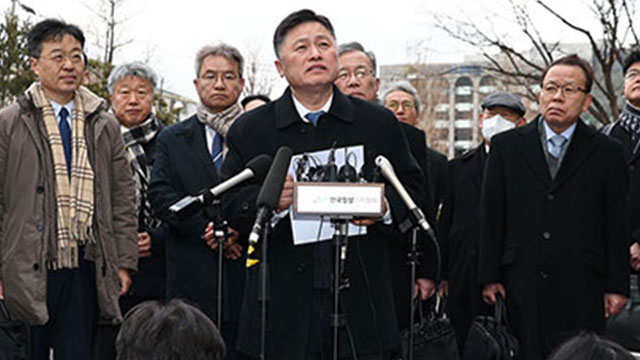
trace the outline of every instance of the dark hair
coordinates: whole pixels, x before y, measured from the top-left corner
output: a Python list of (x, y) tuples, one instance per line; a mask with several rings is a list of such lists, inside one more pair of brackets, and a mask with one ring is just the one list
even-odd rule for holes
[(80, 42), (82, 48), (84, 48), (85, 40), (84, 34), (77, 26), (55, 19), (46, 19), (36, 24), (28, 34), (27, 39), (28, 44), (27, 46), (30, 57), (39, 58), (41, 54), (43, 42), (53, 40), (60, 40), (65, 35), (70, 35)]
[(225, 346), (219, 331), (213, 323), (203, 312), (181, 300), (172, 300), (167, 303), (153, 300), (144, 302), (136, 306), (127, 313), (116, 340), (117, 360), (141, 360), (145, 359), (162, 360), (222, 360), (225, 353)]
[(273, 39), (273, 43), (275, 54), (279, 59), (279, 49), (289, 31), (298, 25), (307, 22), (317, 22), (323, 25), (330, 33), (335, 40), (335, 35), (333, 27), (327, 17), (317, 14), (311, 10), (307, 9), (303, 9), (292, 13), (282, 20), (276, 29)]
[(585, 89), (586, 94), (591, 92), (594, 77), (594, 73), (592, 68), (590, 64), (584, 59), (580, 57), (576, 54), (571, 54), (555, 60), (545, 69), (541, 76), (540, 81), (540, 85), (542, 88), (544, 79), (549, 71), (553, 66), (560, 65), (576, 66), (582, 69), (585, 75), (586, 80)]
[(626, 57), (623, 64), (623, 74), (627, 74), (626, 73), (630, 66), (637, 62), (640, 62), (640, 48), (635, 48), (637, 49), (632, 50)]
[(611, 341), (602, 338), (592, 333), (581, 333), (559, 346), (547, 360), (635, 360), (633, 356), (621, 346)]
[(254, 100), (261, 100), (267, 103), (271, 102), (271, 100), (268, 96), (261, 94), (256, 94), (252, 95), (249, 95), (245, 97), (241, 100), (241, 106), (244, 108), (250, 102)]

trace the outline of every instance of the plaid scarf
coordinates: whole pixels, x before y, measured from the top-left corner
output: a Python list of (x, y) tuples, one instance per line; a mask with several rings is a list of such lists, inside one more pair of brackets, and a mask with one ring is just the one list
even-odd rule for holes
[[(214, 113), (207, 107), (204, 104), (200, 103), (197, 108), (197, 117), (198, 121), (213, 128), (224, 139), (229, 129), (233, 123), (242, 113), (242, 108), (240, 104), (236, 102), (235, 104), (220, 112)], [(226, 155), (227, 149), (227, 144), (223, 140), (223, 156)]]
[[(627, 101), (620, 116), (620, 126), (625, 130), (631, 135), (631, 140), (634, 144), (640, 140), (640, 110), (632, 105)], [(637, 149), (637, 146), (634, 146), (634, 149)]]
[(159, 226), (160, 222), (155, 216), (150, 205), (147, 195), (147, 191), (150, 178), (151, 168), (151, 164), (147, 164), (147, 159), (143, 145), (155, 138), (159, 130), (159, 126), (158, 121), (153, 113), (144, 122), (137, 126), (130, 128), (121, 126), (121, 130), (126, 150), (126, 154), (131, 166), (135, 187), (136, 208), (140, 216), (140, 228), (145, 229), (150, 229)]
[(31, 98), (36, 107), (40, 109), (52, 155), (55, 180), (57, 217), (56, 228), (57, 241), (55, 258), (48, 259), (50, 267), (54, 269), (69, 268), (77, 268), (79, 263), (78, 245), (90, 242), (95, 242), (92, 229), (94, 210), (94, 173), (88, 158), (88, 151), (85, 136), (85, 116), (82, 96), (76, 89), (71, 122), (72, 126), (71, 145), (72, 149), (71, 172), (70, 179), (67, 170), (65, 154), (56, 116), (39, 82), (35, 82), (26, 91), (26, 96)]

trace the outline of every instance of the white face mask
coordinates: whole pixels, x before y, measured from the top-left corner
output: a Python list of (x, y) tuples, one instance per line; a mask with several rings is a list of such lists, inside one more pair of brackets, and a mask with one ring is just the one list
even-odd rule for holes
[(493, 136), (505, 131), (515, 128), (515, 123), (511, 122), (500, 115), (496, 115), (490, 118), (483, 119), (482, 128), (482, 133), (485, 140), (490, 141)]

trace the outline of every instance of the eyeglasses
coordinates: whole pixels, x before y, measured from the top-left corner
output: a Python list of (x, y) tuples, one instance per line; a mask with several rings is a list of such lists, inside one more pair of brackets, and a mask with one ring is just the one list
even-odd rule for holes
[(633, 69), (634, 70), (629, 70), (625, 75), (625, 80), (633, 80), (638, 77), (640, 76), (640, 71)]
[(400, 102), (394, 101), (390, 101), (386, 103), (386, 106), (391, 109), (395, 111), (401, 106), (405, 111), (408, 110), (415, 110), (415, 103), (411, 101), (407, 100), (399, 103)]
[(575, 97), (578, 93), (582, 92), (587, 93), (586, 89), (581, 87), (576, 86), (571, 84), (567, 84), (562, 86), (557, 85), (553, 83), (549, 83), (543, 86), (542, 91), (543, 95), (549, 97), (555, 96), (559, 92), (560, 92), (567, 97)]
[(219, 80), (226, 84), (234, 81), (238, 79), (238, 77), (235, 73), (229, 72), (223, 73), (219, 75), (213, 72), (207, 72), (199, 77), (199, 78), (205, 82), (216, 82)]
[(59, 51), (53, 53), (46, 56), (46, 60), (59, 64), (62, 64), (65, 60), (69, 60), (71, 64), (75, 65), (84, 64), (84, 57), (82, 51), (75, 51), (68, 54), (63, 53)]
[(356, 79), (361, 80), (368, 76), (369, 75), (373, 74), (373, 70), (365, 68), (357, 68), (356, 70), (352, 72), (348, 70), (343, 70), (339, 71), (337, 80), (341, 81), (345, 81), (349, 79), (352, 75), (352, 74), (355, 75)]

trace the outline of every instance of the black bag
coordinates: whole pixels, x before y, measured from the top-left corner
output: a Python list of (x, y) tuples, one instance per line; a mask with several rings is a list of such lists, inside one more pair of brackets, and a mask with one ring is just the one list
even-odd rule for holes
[(638, 288), (638, 282), (637, 275), (633, 274), (630, 277), (630, 298), (625, 306), (620, 313), (610, 317), (607, 321), (607, 337), (623, 346), (627, 349), (636, 352), (640, 351), (640, 292)]
[[(419, 317), (418, 322), (414, 324), (414, 360), (460, 360), (457, 345), (455, 333), (450, 321), (445, 312), (445, 301), (437, 294), (432, 297), (433, 301), (430, 303), (430, 307), (427, 318), (425, 317), (420, 303), (418, 297), (416, 299)], [(409, 329), (402, 330), (402, 360), (409, 359)]]
[(508, 322), (505, 305), (500, 295), (496, 294), (497, 301), (494, 308), (494, 316), (476, 316), (472, 323), (464, 346), (463, 357), (464, 360), (514, 360), (519, 358), (519, 348), (518, 341), (512, 333)]
[(30, 328), (26, 323), (11, 319), (5, 307), (3, 300), (0, 300), (0, 360), (26, 360), (31, 359), (30, 352)]

